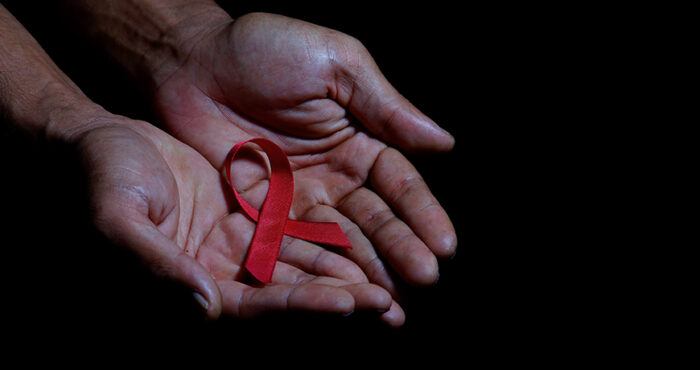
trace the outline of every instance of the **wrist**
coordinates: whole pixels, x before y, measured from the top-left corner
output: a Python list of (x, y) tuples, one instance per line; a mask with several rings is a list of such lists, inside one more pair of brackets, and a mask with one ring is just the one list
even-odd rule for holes
[(60, 140), (69, 138), (82, 124), (80, 120), (68, 119), (68, 116), (80, 110), (97, 111), (99, 107), (90, 101), (70, 79), (62, 73), (41, 48), (36, 41), (8, 11), (0, 5), (0, 110), (3, 120), (23, 133), (35, 136), (42, 136), (50, 140)]
[(209, 39), (214, 33), (218, 32), (233, 22), (233, 18), (216, 4), (212, 1), (197, 1), (193, 2), (187, 2), (187, 6), (180, 7), (171, 16), (168, 30), (164, 35), (164, 39), (169, 41), (164, 46), (169, 51), (157, 53), (162, 56), (155, 68), (150, 68), (150, 77), (154, 88), (158, 87), (191, 58), (203, 41)]
[(71, 87), (55, 81), (44, 83), (44, 88), (30, 99), (23, 101), (16, 100), (7, 111), (7, 119), (9, 123), (17, 127), (21, 132), (51, 142), (73, 142), (85, 131), (98, 125), (103, 120), (100, 118), (109, 116), (108, 112), (81, 93), (77, 92)]
[(77, 96), (65, 91), (65, 86), (54, 86), (51, 96), (44, 99), (38, 108), (41, 110), (41, 121), (43, 137), (48, 141), (54, 142), (75, 143), (86, 132), (102, 125), (102, 122), (109, 122), (108, 118), (112, 115), (103, 108), (83, 95)]
[(70, 0), (68, 9), (88, 32), (92, 39), (130, 73), (133, 77), (147, 89), (155, 89), (187, 60), (200, 39), (206, 37), (205, 32), (231, 22), (231, 17), (212, 0), (107, 0), (103, 2), (96, 2), (89, 0)]

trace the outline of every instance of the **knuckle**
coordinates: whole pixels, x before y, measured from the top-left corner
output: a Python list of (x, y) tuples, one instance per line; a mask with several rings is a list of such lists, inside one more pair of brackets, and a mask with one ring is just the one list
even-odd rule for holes
[(391, 221), (396, 219), (391, 210), (387, 208), (375, 206), (364, 210), (360, 217), (363, 221), (367, 228), (370, 232), (370, 234), (374, 234), (381, 231), (391, 224)]
[(415, 174), (411, 174), (402, 177), (396, 180), (392, 187), (389, 197), (390, 201), (395, 202), (399, 201), (402, 198), (409, 195), (415, 191), (423, 187), (423, 181), (421, 177)]
[(373, 237), (381, 240), (387, 251), (393, 248), (408, 237), (412, 235), (412, 233), (401, 220), (393, 216), (387, 220), (376, 228), (373, 233)]
[(339, 32), (331, 32), (329, 43), (330, 54), (334, 62), (354, 72), (363, 72), (369, 53), (363, 43), (358, 39), (352, 36)]

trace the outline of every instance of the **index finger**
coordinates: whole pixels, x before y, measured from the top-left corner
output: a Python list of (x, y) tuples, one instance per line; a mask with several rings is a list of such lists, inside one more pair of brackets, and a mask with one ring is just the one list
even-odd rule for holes
[(400, 216), (436, 256), (443, 258), (450, 257), (456, 252), (457, 240), (455, 230), (449, 217), (436, 198), (432, 194), (427, 185), (414, 166), (399, 152), (392, 148), (388, 147), (381, 152), (371, 170), (369, 178), (374, 189)]

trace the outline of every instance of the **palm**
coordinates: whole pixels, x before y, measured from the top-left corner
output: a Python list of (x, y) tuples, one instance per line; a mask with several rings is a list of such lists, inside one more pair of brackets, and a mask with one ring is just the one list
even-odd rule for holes
[[(83, 153), (88, 160), (98, 225), (109, 235), (129, 246), (159, 272), (189, 284), (215, 277), (217, 285), (207, 293), (209, 299), (220, 294), (223, 311), (238, 316), (248, 316), (269, 310), (301, 309), (337, 312), (347, 312), (357, 307), (388, 308), (391, 300), (381, 289), (367, 284), (363, 273), (350, 261), (308, 243), (286, 239), (271, 286), (254, 287), (244, 284), (241, 266), (255, 225), (239, 213), (230, 213), (229, 191), (218, 172), (198, 153), (159, 130), (143, 122), (129, 121), (90, 131), (82, 140)], [(285, 248), (290, 243), (295, 243), (294, 248)], [(194, 286), (199, 291), (208, 289)]]
[[(228, 26), (215, 28), (199, 34), (186, 62), (158, 87), (156, 105), (168, 130), (199, 151), (217, 168), (221, 168), (228, 151), (235, 143), (253, 137), (266, 137), (278, 143), (290, 157), (294, 169), (295, 199), (292, 210), (294, 217), (315, 221), (339, 221), (355, 247), (347, 255), (364, 269), (369, 278), (395, 293), (395, 282), (384, 261), (388, 262), (400, 276), (414, 284), (431, 284), (437, 277), (436, 256), (450, 256), (457, 242), (449, 219), (408, 161), (384, 142), (412, 149), (443, 150), (451, 146), (451, 139), (403, 98), (384, 80), (368, 54), (359, 43), (336, 32), (284, 17), (254, 14), (240, 18)], [(260, 205), (264, 198), (266, 170), (253, 162), (236, 163), (234, 184), (253, 205)], [(364, 187), (368, 178), (376, 193)], [(390, 206), (404, 219), (397, 219)]]

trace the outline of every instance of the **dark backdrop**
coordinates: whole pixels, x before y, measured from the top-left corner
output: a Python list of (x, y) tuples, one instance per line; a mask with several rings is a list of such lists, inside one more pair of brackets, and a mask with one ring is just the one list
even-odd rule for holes
[[(555, 123), (571, 102), (558, 93), (569, 77), (555, 78), (572, 55), (550, 51), (562, 42), (535, 20), (523, 16), (522, 9), (502, 6), (440, 6), (417, 2), (399, 6), (328, 3), (324, 6), (255, 4), (228, 6), (233, 16), (252, 11), (268, 11), (306, 20), (353, 35), (365, 44), (388, 79), (420, 109), (455, 136), (457, 145), (449, 155), (410, 156), (453, 220), (460, 242), (455, 259), (441, 262), (440, 282), (432, 288), (411, 289), (404, 307), (408, 321), (398, 330), (385, 329), (372, 314), (357, 313), (349, 317), (320, 317), (300, 314), (271, 316), (248, 322), (225, 318), (213, 323), (203, 322), (189, 293), (153, 278), (129, 256), (107, 242), (90, 225), (79, 168), (69, 164), (71, 155), (58, 148), (44, 148), (4, 130), (2, 148), (3, 231), (5, 297), (2, 301), (10, 313), (2, 316), (3, 332), (21, 346), (38, 346), (45, 350), (63, 348), (95, 351), (113, 347), (124, 353), (149, 350), (158, 344), (165, 348), (189, 347), (188, 352), (167, 352), (190, 358), (202, 355), (191, 345), (213, 344), (239, 357), (261, 348), (274, 359), (274, 350), (291, 348), (303, 358), (319, 348), (343, 363), (342, 359), (363, 360), (365, 349), (390, 361), (425, 359), (502, 361), (551, 358), (580, 350), (581, 335), (591, 333), (597, 308), (570, 293), (581, 290), (567, 278), (575, 264), (567, 250), (586, 241), (581, 233), (572, 232), (564, 209), (572, 204), (563, 188), (573, 180), (569, 175), (551, 176), (562, 164), (540, 138), (558, 127)], [(115, 113), (156, 122), (136, 88), (126, 75), (84, 40), (72, 33), (53, 5), (35, 7), (4, 1), (62, 68), (93, 99)], [(567, 115), (569, 121), (581, 120), (581, 115)], [(545, 33), (551, 42), (541, 43)], [(559, 262), (552, 264), (552, 253)]]

